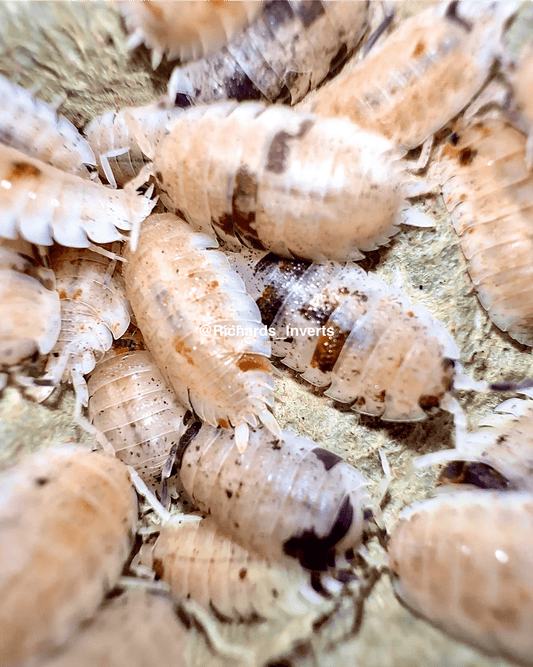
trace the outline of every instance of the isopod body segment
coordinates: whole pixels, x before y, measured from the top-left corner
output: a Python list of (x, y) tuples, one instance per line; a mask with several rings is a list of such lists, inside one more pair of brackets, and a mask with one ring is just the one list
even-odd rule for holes
[(529, 493), (481, 491), (458, 491), (418, 503), (403, 511), (391, 535), (388, 552), (397, 594), (410, 609), (453, 637), (472, 645), (488, 654), (506, 658), (523, 665), (533, 665), (533, 590), (532, 586), (533, 558), (531, 543), (533, 539), (533, 498)]
[(137, 502), (126, 467), (117, 459), (102, 452), (95, 453), (76, 447), (64, 446), (50, 449), (27, 458), (22, 464), (3, 474), (0, 480), (0, 581), (2, 638), (0, 642), (0, 663), (7, 666), (17, 665), (31, 656), (43, 653), (65, 642), (75, 631), (80, 623), (93, 615), (104, 596), (117, 580), (132, 544), (137, 515)]
[(189, 110), (178, 119), (155, 153), (153, 169), (163, 202), (172, 210), (177, 211), (198, 230), (216, 234), (234, 248), (244, 244), (250, 247), (267, 249), (279, 256), (313, 261), (362, 259), (361, 251), (375, 250), (399, 230), (404, 193), (401, 169), (397, 161), (401, 154), (384, 138), (358, 129), (348, 121), (321, 119), (283, 107), (228, 102)]

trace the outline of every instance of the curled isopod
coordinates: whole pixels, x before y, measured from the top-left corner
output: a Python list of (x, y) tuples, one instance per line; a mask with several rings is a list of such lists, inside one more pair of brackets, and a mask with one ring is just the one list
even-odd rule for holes
[(32, 357), (35, 353), (46, 354), (52, 349), (57, 340), (60, 331), (61, 321), (59, 297), (55, 289), (55, 279), (52, 271), (43, 267), (35, 257), (31, 245), (23, 240), (11, 241), (0, 239), (0, 302), (2, 306), (2, 314), (0, 318), (0, 388), (7, 382), (6, 371), (10, 371)]
[(443, 147), (438, 168), (445, 203), (450, 213), (455, 230), (459, 236), (462, 250), (467, 260), (467, 268), (479, 298), (493, 323), (522, 344), (533, 345), (533, 295), (530, 288), (533, 277), (533, 266), (531, 262), (533, 243), (531, 230), (533, 198), (533, 179), (525, 163), (526, 137), (506, 121), (496, 118), (474, 119), (457, 124), (447, 144)]
[(174, 392), (167, 384), (149, 352), (144, 349), (108, 355), (95, 367), (88, 380), (89, 406), (89, 417), (96, 428), (103, 433), (116, 451), (118, 457), (136, 470), (145, 482), (152, 485), (160, 481), (162, 468), (174, 444), (178, 443), (180, 437), (185, 430), (185, 422), (188, 411), (178, 400)]
[(363, 540), (365, 507), (370, 504), (367, 497), (365, 481), (361, 474), (336, 454), (321, 447), (311, 440), (283, 430), (280, 440), (264, 429), (251, 431), (247, 451), (239, 453), (233, 432), (204, 426), (186, 448), (181, 461), (180, 476), (184, 488), (200, 509), (209, 514), (221, 529), (239, 541), (241, 545), (267, 558), (281, 559), (288, 556), (309, 570), (324, 571), (335, 564), (336, 558), (359, 546)]
[(395, 143), (409, 149), (414, 148), (430, 137), (463, 109), (484, 84), (501, 49), (500, 36), (506, 24), (520, 6), (521, 2), (454, 2), (439, 2), (406, 20), (378, 47), (348, 73), (337, 78), (318, 92), (308, 108), (318, 116), (335, 117), (347, 117), (362, 128), (380, 133)]
[(336, 72), (353, 52), (368, 27), (370, 2), (324, 2), (316, 0), (305, 2), (276, 0), (262, 3), (263, 11), (249, 26), (235, 36), (218, 52), (206, 58), (175, 69), (169, 82), (168, 93), (171, 102), (181, 106), (232, 99), (264, 99), (270, 102), (281, 101), (295, 103), (303, 98), (309, 90), (316, 88), (330, 73)]
[(2, 600), (0, 611), (2, 638), (0, 642), (0, 663), (6, 667), (19, 664), (31, 656), (43, 653), (65, 642), (75, 631), (80, 623), (93, 615), (105, 594), (116, 582), (131, 548), (137, 517), (137, 502), (126, 467), (117, 459), (102, 452), (91, 452), (71, 445), (50, 449), (27, 458), (21, 464), (0, 476), (0, 593)]
[(40, 399), (44, 400), (61, 381), (72, 381), (76, 394), (76, 415), (81, 415), (81, 407), (88, 404), (88, 391), (84, 376), (93, 370), (96, 363), (112, 345), (113, 339), (119, 338), (128, 328), (130, 321), (130, 307), (125, 295), (125, 287), (120, 273), (115, 270), (116, 262), (90, 250), (63, 248), (55, 245), (50, 254), (50, 264), (56, 275), (56, 286), (61, 306), (61, 330), (45, 369), (45, 376), (51, 381), (51, 387), (41, 390)]
[(533, 590), (532, 586), (533, 556), (531, 545), (533, 538), (533, 496), (523, 492), (497, 492), (476, 490), (456, 492), (415, 504), (403, 511), (392, 533), (388, 548), (389, 558), (397, 595), (414, 612), (457, 639), (470, 644), (490, 655), (497, 655), (527, 666), (533, 665)]
[(123, 239), (123, 231), (131, 231), (134, 244), (140, 223), (150, 212), (155, 203), (147, 197), (139, 196), (133, 191), (124, 190), (118, 191), (61, 171), (14, 149), (0, 144), (0, 237), (15, 239), (18, 234), (30, 242), (39, 245), (51, 245), (54, 240), (63, 245), (73, 247), (86, 247), (90, 245), (89, 239), (96, 243), (105, 243)]
[(300, 373), (303, 379), (318, 387), (327, 387), (325, 394), (338, 401), (352, 404), (353, 410), (392, 421), (416, 420), (425, 418), (427, 410), (439, 406), (451, 409), (448, 393), (456, 377), (458, 350), (453, 340), (441, 324), (422, 307), (411, 303), (404, 293), (354, 265), (309, 265), (302, 262), (277, 261), (273, 255), (252, 251), (239, 254), (228, 253), (228, 258), (246, 284), (248, 291), (258, 304), (264, 324), (270, 328), (273, 355), (281, 357), (284, 364)]
[(211, 0), (207, 2), (203, 1), (182, 1), (178, 3), (171, 1), (154, 1), (148, 2), (120, 2), (120, 9), (125, 18), (127, 27), (133, 33), (129, 44), (133, 48), (144, 42), (148, 47), (153, 49), (152, 65), (156, 68), (165, 53), (170, 61), (176, 58), (187, 59), (191, 57), (195, 58), (211, 52), (220, 47), (230, 39), (261, 11), (263, 2), (236, 0), (231, 2)]
[(40, 663), (40, 667), (92, 667), (100, 666), (113, 667), (144, 667), (151, 665), (162, 667), (177, 667), (184, 664), (190, 664), (187, 658), (194, 649), (192, 640), (184, 624), (179, 620), (170, 597), (159, 591), (153, 593), (143, 589), (132, 588), (104, 603), (88, 626), (83, 628), (65, 647), (59, 654), (46, 661)]
[(94, 154), (88, 144), (78, 131), (66, 118), (56, 115), (49, 105), (33, 97), (29, 91), (12, 84), (4, 78), (0, 76), (0, 143), (7, 145), (58, 169), (86, 177), (90, 175), (86, 165), (96, 166)]
[(218, 615), (226, 618), (251, 619), (258, 616), (262, 618), (279, 617), (280, 613), (295, 615), (305, 613), (322, 599), (311, 587), (308, 573), (288, 558), (281, 560), (265, 559), (244, 548), (220, 529), (211, 516), (198, 521), (181, 523), (169, 522), (162, 529), (153, 549), (153, 567), (162, 580), (166, 582), (178, 599), (191, 599), (207, 609), (214, 608)]
[(193, 231), (186, 223), (170, 214), (151, 215), (142, 225), (138, 250), (134, 253), (127, 249), (124, 271), (126, 292), (147, 346), (161, 371), (185, 406), (192, 409), (209, 424), (236, 427), (240, 445), (245, 446), (249, 424), (256, 425), (258, 418), (276, 433), (280, 429), (266, 406), (273, 405), (273, 381), (269, 359), (270, 347), (267, 334), (262, 329), (258, 308), (247, 294), (241, 280), (230, 267), (223, 254), (213, 249), (217, 244), (213, 239)]
[(143, 166), (153, 158), (155, 147), (168, 132), (170, 123), (181, 113), (181, 109), (168, 109), (157, 103), (141, 107), (124, 108), (117, 112), (109, 111), (91, 121), (84, 132), (88, 142), (98, 159), (100, 176), (105, 177), (112, 186), (122, 186), (139, 174)]
[(251, 247), (268, 249), (280, 256), (303, 258), (312, 261), (362, 259), (361, 251), (375, 250), (400, 229), (395, 225), (406, 221), (401, 209), (408, 185), (397, 158), (401, 156), (389, 141), (377, 135), (360, 130), (348, 121), (321, 119), (283, 107), (267, 107), (262, 104), (227, 102), (186, 111), (175, 123), (172, 130), (161, 143), (155, 154), (153, 169), (163, 202), (184, 217), (198, 230), (216, 234), (233, 247), (240, 247), (240, 242)]

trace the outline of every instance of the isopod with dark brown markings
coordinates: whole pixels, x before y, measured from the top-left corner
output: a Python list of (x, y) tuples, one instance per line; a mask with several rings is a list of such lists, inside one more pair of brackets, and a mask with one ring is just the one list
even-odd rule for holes
[(305, 2), (277, 0), (263, 3), (263, 11), (248, 27), (234, 36), (232, 40), (218, 52), (206, 58), (175, 69), (169, 82), (168, 93), (171, 102), (179, 106), (207, 103), (229, 99), (245, 100), (264, 99), (270, 102), (281, 101), (294, 104), (319, 85), (328, 75), (337, 71), (353, 52), (367, 29), (371, 7), (370, 2), (317, 1)]
[(86, 165), (96, 166), (95, 157), (88, 144), (78, 131), (66, 118), (59, 116), (45, 103), (33, 97), (30, 92), (11, 83), (6, 79), (0, 76), (0, 142), (59, 169), (87, 178), (90, 174)]
[(279, 261), (270, 254), (248, 251), (238, 254), (228, 252), (228, 258), (243, 279), (249, 292), (258, 304), (264, 324), (273, 329), (272, 353), (314, 386), (327, 387), (325, 394), (338, 401), (351, 404), (353, 410), (391, 421), (407, 421), (425, 418), (427, 410), (438, 406), (449, 407), (448, 393), (453, 385), (459, 352), (453, 340), (443, 326), (422, 307), (411, 303), (405, 294), (355, 265), (309, 265), (303, 262)]
[(90, 419), (95, 427), (102, 432), (115, 449), (118, 457), (136, 470), (145, 482), (153, 485), (160, 481), (162, 468), (174, 444), (178, 443), (180, 437), (185, 430), (185, 423), (188, 410), (178, 400), (174, 392), (167, 384), (149, 352), (145, 350), (134, 350), (106, 356), (91, 373), (87, 383), (89, 396), (88, 410)]
[(522, 492), (498, 492), (477, 490), (456, 492), (418, 503), (404, 510), (392, 532), (388, 548), (389, 561), (397, 595), (414, 612), (456, 639), (470, 644), (488, 654), (506, 658), (521, 665), (533, 666), (533, 554), (531, 547), (533, 536), (533, 495)]
[(361, 251), (375, 250), (398, 231), (400, 222), (410, 222), (408, 213), (401, 210), (409, 185), (398, 161), (402, 154), (387, 140), (377, 135), (360, 130), (348, 121), (322, 119), (284, 107), (250, 103), (227, 102), (189, 110), (176, 120), (171, 131), (160, 144), (155, 153), (153, 168), (164, 205), (180, 214), (198, 230), (217, 234), (234, 248), (244, 244), (251, 247), (267, 249), (282, 257), (303, 258), (312, 261), (362, 259)]
[(407, 149), (415, 148), (430, 137), (463, 109), (481, 88), (488, 77), (492, 66), (501, 51), (500, 38), (506, 24), (520, 6), (521, 2), (454, 2), (437, 3), (403, 22), (386, 40), (348, 73), (340, 76), (320, 90), (310, 102), (309, 109), (320, 117), (347, 117), (362, 128), (379, 133)]
[(19, 235), (33, 244), (50, 246), (55, 241), (65, 246), (82, 248), (89, 247), (91, 241), (95, 243), (106, 243), (126, 238), (123, 232), (132, 231), (132, 244), (135, 244), (139, 225), (155, 205), (148, 197), (138, 195), (133, 191), (125, 190), (117, 191), (49, 166), (39, 160), (29, 157), (17, 150), (0, 144), (0, 237), (14, 239)]
[(311, 440), (283, 430), (280, 440), (265, 429), (251, 431), (247, 448), (243, 453), (239, 453), (233, 432), (204, 426), (186, 448), (180, 463), (180, 477), (184, 488), (199, 508), (210, 515), (221, 529), (239, 541), (242, 545), (266, 558), (280, 559), (289, 556), (311, 571), (324, 571), (336, 564), (336, 558), (361, 545), (364, 529), (364, 509), (370, 504), (366, 491), (366, 482), (360, 473), (336, 454), (321, 447)]
[(0, 477), (0, 581), (2, 637), (0, 641), (0, 663), (7, 667), (17, 665), (30, 657), (43, 654), (68, 640), (77, 629), (80, 623), (93, 615), (103, 598), (117, 580), (131, 548), (137, 519), (137, 501), (126, 467), (117, 459), (102, 452), (91, 452), (74, 446), (62, 446), (33, 455)]
[(533, 178), (526, 165), (526, 137), (507, 121), (496, 118), (473, 119), (456, 123), (455, 131), (442, 149), (438, 169), (444, 199), (467, 261), (467, 268), (479, 298), (493, 323), (522, 344), (533, 345), (533, 294), (530, 289), (533, 278), (533, 231)]
[(52, 349), (56, 342), (60, 331), (61, 322), (59, 297), (55, 289), (55, 279), (53, 271), (44, 267), (35, 257), (31, 245), (23, 240), (11, 241), (0, 239), (0, 302), (2, 306), (2, 313), (0, 319), (0, 390), (7, 381), (7, 372), (15, 371), (15, 367), (32, 357), (35, 353), (46, 354)]
[(80, 416), (82, 406), (88, 405), (88, 391), (84, 376), (93, 370), (96, 363), (112, 345), (113, 339), (119, 338), (128, 328), (130, 321), (130, 307), (126, 298), (123, 278), (108, 258), (86, 249), (73, 249), (56, 246), (50, 252), (50, 262), (56, 276), (56, 286), (61, 306), (61, 331), (45, 368), (45, 376), (52, 384), (51, 388), (41, 390), (40, 397), (43, 401), (60, 382), (72, 381), (76, 394), (76, 415)]
[(273, 379), (269, 360), (270, 345), (266, 331), (262, 331), (259, 311), (253, 300), (247, 295), (241, 279), (231, 268), (225, 256), (214, 249), (218, 243), (206, 235), (195, 232), (185, 222), (170, 214), (151, 215), (142, 225), (138, 250), (134, 253), (127, 249), (124, 273), (126, 292), (146, 344), (161, 371), (183, 404), (197, 413), (199, 417), (210, 424), (236, 428), (239, 446), (245, 446), (249, 425), (255, 426), (258, 419), (274, 432), (280, 431), (268, 407), (273, 405)]
[(281, 560), (266, 559), (244, 548), (220, 529), (211, 516), (198, 521), (182, 523), (170, 522), (164, 526), (153, 548), (153, 567), (162, 580), (166, 582), (178, 599), (192, 599), (206, 609), (214, 608), (219, 616), (231, 619), (245, 619), (277, 617), (281, 614), (296, 615), (304, 613), (324, 599), (311, 588), (308, 573), (288, 558)]

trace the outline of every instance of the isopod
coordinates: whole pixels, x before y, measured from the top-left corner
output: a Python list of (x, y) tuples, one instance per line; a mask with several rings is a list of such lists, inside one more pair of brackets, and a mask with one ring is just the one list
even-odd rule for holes
[(312, 571), (324, 571), (335, 564), (336, 558), (357, 547), (362, 542), (364, 529), (364, 510), (370, 503), (367, 498), (366, 483), (361, 474), (336, 454), (321, 447), (311, 440), (283, 430), (280, 439), (263, 429), (250, 432), (248, 448), (239, 454), (234, 432), (204, 426), (186, 448), (180, 464), (180, 477), (184, 488), (198, 507), (210, 515), (222, 530), (239, 541), (243, 546), (267, 558), (280, 559), (288, 556)]
[(273, 255), (252, 251), (239, 254), (228, 253), (228, 258), (246, 284), (248, 291), (258, 304), (264, 324), (272, 329), (272, 354), (281, 358), (284, 364), (300, 373), (302, 378), (319, 387), (327, 387), (325, 394), (338, 401), (351, 404), (353, 410), (392, 421), (416, 420), (425, 418), (427, 410), (439, 406), (451, 409), (448, 393), (456, 378), (458, 349), (448, 332), (421, 306), (412, 304), (399, 289), (387, 285), (378, 277), (354, 265), (309, 265), (302, 262), (277, 261)]
[(506, 24), (522, 3), (518, 2), (453, 2), (438, 3), (406, 20), (378, 47), (346, 74), (340, 76), (319, 91), (309, 104), (309, 109), (319, 116), (348, 118), (362, 128), (379, 133), (407, 149), (415, 148), (431, 136), (464, 108), (487, 80), (491, 67), (501, 51), (500, 38)]
[(87, 140), (98, 159), (100, 175), (115, 187), (122, 186), (139, 174), (141, 168), (153, 158), (155, 148), (167, 133), (172, 120), (181, 113), (181, 109), (166, 109), (157, 102), (146, 106), (126, 108), (116, 112), (110, 111), (92, 120), (84, 131)]
[(175, 2), (162, 2), (153, 0), (149, 3), (141, 2), (120, 2), (120, 9), (132, 34), (129, 45), (133, 48), (144, 42), (148, 47), (153, 49), (152, 64), (155, 69), (162, 60), (163, 55), (167, 55), (169, 60), (195, 58), (212, 52), (227, 42), (237, 31), (241, 30), (261, 11), (263, 3), (239, 0), (229, 2), (212, 0), (208, 1), (181, 1), (178, 6)]
[(188, 658), (194, 649), (193, 642), (184, 624), (179, 620), (169, 595), (165, 595), (160, 591), (153, 593), (146, 590), (132, 588), (104, 603), (88, 626), (83, 628), (65, 647), (59, 654), (44, 662), (40, 663), (40, 667), (92, 667), (100, 666), (113, 667), (144, 667), (155, 665), (162, 667), (176, 667), (190, 663)]
[(161, 371), (183, 404), (197, 413), (200, 418), (213, 425), (235, 426), (240, 446), (245, 446), (249, 424), (256, 425), (257, 418), (275, 432), (280, 430), (267, 406), (272, 406), (274, 384), (269, 360), (270, 348), (267, 333), (263, 332), (258, 307), (247, 294), (241, 280), (230, 267), (223, 254), (213, 249), (217, 244), (213, 239), (193, 231), (186, 223), (170, 214), (151, 215), (142, 225), (138, 251), (134, 253), (127, 249), (124, 273), (126, 292), (147, 346)]
[(390, 539), (388, 552), (397, 595), (413, 611), (455, 638), (470, 644), (490, 655), (504, 657), (523, 665), (533, 665), (533, 590), (532, 586), (533, 556), (531, 545), (533, 538), (533, 498), (529, 493), (483, 491), (477, 490), (457, 492), (418, 503), (403, 511)]
[(180, 214), (198, 230), (216, 234), (236, 248), (241, 242), (251, 247), (267, 249), (282, 257), (303, 258), (312, 261), (362, 259), (361, 251), (374, 250), (398, 231), (397, 224), (406, 221), (401, 210), (407, 186), (398, 161), (401, 156), (387, 139), (360, 130), (347, 121), (322, 119), (284, 107), (267, 107), (262, 104), (227, 102), (186, 111), (176, 122), (155, 153), (153, 168), (164, 205)]
[(82, 406), (88, 405), (88, 391), (84, 376), (93, 370), (96, 363), (112, 345), (113, 339), (119, 338), (128, 328), (130, 321), (130, 307), (125, 295), (125, 289), (122, 277), (115, 269), (115, 264), (106, 257), (87, 249), (73, 249), (56, 246), (50, 252), (50, 262), (56, 276), (56, 286), (61, 306), (61, 331), (45, 368), (45, 377), (51, 381), (51, 387), (41, 392), (42, 401), (61, 382), (72, 381), (76, 394), (76, 415), (80, 417)]
[(146, 483), (154, 485), (161, 479), (161, 471), (170, 451), (185, 430), (187, 410), (178, 400), (174, 392), (166, 383), (149, 352), (145, 350), (125, 351), (115, 356), (105, 357), (92, 371), (87, 383), (89, 396), (89, 417), (96, 428), (103, 433), (114, 448), (118, 457), (127, 464), (132, 466)]
[(494, 324), (522, 344), (533, 346), (533, 297), (531, 293), (533, 244), (531, 228), (533, 197), (533, 179), (525, 163), (526, 137), (505, 120), (485, 117), (457, 123), (454, 132), (442, 150), (438, 167), (444, 200), (449, 211), (467, 261), (467, 268), (480, 301)]
[(131, 240), (135, 245), (139, 224), (149, 213), (155, 204), (146, 196), (137, 196), (134, 191), (125, 190), (117, 191), (59, 170), (9, 147), (0, 144), (0, 237), (14, 239), (19, 234), (31, 243), (49, 246), (55, 241), (66, 246), (82, 248), (90, 245), (89, 239), (95, 243), (107, 243), (124, 238), (123, 231), (132, 231)]
[(182, 523), (170, 522), (164, 526), (153, 548), (153, 567), (161, 579), (167, 583), (178, 599), (192, 599), (206, 609), (214, 608), (220, 616), (233, 619), (251, 619), (258, 616), (264, 618), (275, 617), (283, 613), (290, 615), (306, 613), (313, 605), (324, 600), (311, 589), (308, 573), (288, 558), (282, 561), (263, 558), (244, 548), (240, 544), (220, 530), (213, 518), (209, 517), (198, 521)]
[(277, 0), (263, 3), (263, 11), (246, 29), (239, 33), (217, 53), (174, 70), (168, 86), (168, 96), (171, 102), (179, 106), (214, 102), (229, 99), (264, 99), (270, 102), (281, 101), (294, 104), (315, 88), (331, 73), (336, 72), (353, 52), (369, 26), (370, 2), (317, 1), (305, 2)]
[(90, 175), (87, 165), (96, 166), (95, 157), (88, 144), (78, 131), (66, 118), (59, 116), (45, 103), (34, 98), (29, 91), (10, 83), (7, 79), (0, 77), (0, 142), (56, 168), (86, 178)]
[(61, 322), (59, 297), (55, 289), (55, 280), (53, 271), (42, 266), (35, 258), (30, 244), (21, 240), (11, 242), (0, 238), (0, 302), (2, 306), (2, 315), (0, 319), (0, 389), (7, 381), (6, 371), (11, 372), (14, 368), (32, 357), (35, 353), (46, 354), (53, 348), (59, 335)]
[(18, 466), (4, 473), (0, 479), (0, 531), (1, 535), (0, 564), (1, 625), (0, 662), (6, 666), (16, 665), (31, 656), (43, 653), (65, 642), (75, 631), (80, 623), (93, 615), (106, 593), (117, 581), (132, 544), (137, 516), (137, 501), (126, 468), (119, 460), (102, 452), (91, 452), (74, 446), (61, 446), (30, 456)]

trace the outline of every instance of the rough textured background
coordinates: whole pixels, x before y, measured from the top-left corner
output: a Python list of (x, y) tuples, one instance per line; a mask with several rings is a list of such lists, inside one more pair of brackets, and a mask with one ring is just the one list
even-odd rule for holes
[[(122, 24), (112, 3), (44, 2), (0, 2), (0, 73), (19, 85), (31, 88), (45, 101), (64, 99), (58, 110), (79, 126), (106, 109), (147, 103), (163, 91), (171, 68), (151, 72), (147, 51), (128, 53)], [(345, 592), (332, 612), (330, 604), (308, 617), (257, 626), (227, 626), (211, 621), (208, 629), (236, 646), (248, 647), (251, 664), (278, 663), (285, 654), (297, 666), (359, 664), (369, 667), (396, 667), (418, 664), (436, 667), (506, 665), (505, 661), (492, 660), (467, 647), (453, 642), (400, 606), (385, 575), (365, 602), (363, 621), (360, 628), (356, 589)], [(372, 253), (363, 265), (391, 281), (399, 270), (408, 293), (423, 304), (447, 327), (459, 346), (466, 373), (477, 379), (519, 379), (533, 376), (531, 352), (492, 326), (477, 300), (465, 270), (465, 263), (440, 196), (432, 196), (417, 204), (436, 220), (434, 230), (404, 228), (388, 247)], [(430, 495), (435, 475), (431, 470), (414, 477), (407, 474), (412, 456), (452, 446), (451, 417), (442, 411), (417, 424), (393, 424), (358, 415), (328, 399), (279, 365), (276, 415), (280, 424), (320, 442), (345, 457), (369, 479), (371, 490), (382, 476), (377, 449), (383, 448), (392, 467), (391, 500), (384, 511), (386, 524), (392, 527), (402, 506)], [(73, 396), (69, 389), (43, 406), (28, 402), (11, 388), (0, 401), (0, 467), (9, 465), (31, 451), (66, 438), (77, 438), (90, 445), (92, 441), (72, 422)], [(508, 395), (485, 395), (462, 392), (456, 395), (468, 414), (471, 427)], [(193, 630), (192, 665), (227, 665), (229, 660), (207, 644), (203, 633)], [(532, 31), (531, 8), (526, 6), (523, 18), (514, 31), (520, 41)], [(428, 2), (409, 2), (398, 9), (403, 17), (420, 10)], [(313, 621), (322, 617), (313, 630)]]

